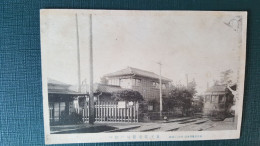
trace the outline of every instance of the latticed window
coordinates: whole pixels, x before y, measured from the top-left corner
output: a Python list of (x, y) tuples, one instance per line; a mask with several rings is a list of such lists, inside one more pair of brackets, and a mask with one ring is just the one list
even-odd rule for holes
[(154, 82), (152, 83), (153, 87), (158, 88), (159, 88), (159, 83), (158, 82)]
[(141, 80), (139, 79), (132, 79), (132, 85), (136, 86), (140, 86), (141, 84)]
[(129, 79), (120, 79), (120, 86), (123, 88), (131, 88), (131, 80)]
[(109, 79), (108, 84), (111, 85), (115, 85), (119, 86), (119, 79)]
[(153, 111), (153, 105), (148, 105), (148, 111)]

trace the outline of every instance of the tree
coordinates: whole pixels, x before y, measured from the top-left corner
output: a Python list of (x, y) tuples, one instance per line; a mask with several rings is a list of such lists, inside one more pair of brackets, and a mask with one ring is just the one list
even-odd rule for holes
[(214, 84), (214, 86), (220, 85), (220, 81), (218, 80), (213, 80)]
[(196, 89), (197, 84), (196, 83), (194, 79), (193, 81), (188, 83), (187, 89), (190, 93), (193, 97), (197, 92)]
[(108, 79), (105, 77), (101, 77), (100, 79), (100, 83), (103, 84), (108, 84)]
[(230, 69), (220, 72), (220, 78), (218, 79), (213, 80), (215, 86), (216, 85), (229, 85), (233, 83), (232, 79), (233, 71)]
[(232, 82), (231, 76), (232, 76), (233, 71), (231, 69), (221, 72), (220, 77), (220, 84), (225, 85), (231, 84)]
[(174, 108), (178, 108), (181, 109), (183, 114), (186, 115), (187, 115), (188, 111), (191, 109), (192, 105), (192, 100), (193, 96), (197, 93), (196, 88), (196, 83), (197, 82), (193, 81), (189, 83), (187, 87), (186, 87), (182, 85), (178, 85), (177, 87), (173, 87), (170, 92), (167, 98), (164, 99), (164, 106), (167, 111), (170, 110), (174, 110)]
[(120, 90), (122, 91), (117, 91), (112, 93), (112, 97), (110, 97), (116, 101), (142, 101), (144, 100), (142, 95), (137, 91), (131, 90)]

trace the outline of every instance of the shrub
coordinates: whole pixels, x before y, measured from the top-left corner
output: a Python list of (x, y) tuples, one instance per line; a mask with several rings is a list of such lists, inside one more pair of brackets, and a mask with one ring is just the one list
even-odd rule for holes
[(137, 91), (129, 90), (123, 90), (121, 91), (113, 92), (112, 95), (112, 99), (114, 99), (116, 101), (142, 101), (144, 100), (142, 95)]
[(75, 124), (82, 123), (83, 122), (82, 117), (82, 115), (75, 112), (73, 112), (69, 115), (65, 115), (63, 111), (61, 114), (61, 124), (67, 125), (68, 124)]

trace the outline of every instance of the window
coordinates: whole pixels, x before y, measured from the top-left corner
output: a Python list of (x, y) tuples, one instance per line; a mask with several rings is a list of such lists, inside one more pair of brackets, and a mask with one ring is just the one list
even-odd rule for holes
[(123, 88), (131, 88), (131, 80), (129, 79), (120, 79), (120, 86)]
[[(156, 82), (152, 82), (152, 86), (159, 89), (160, 87), (160, 83)], [(166, 89), (166, 84), (164, 83), (162, 83), (162, 89)]]
[(60, 103), (56, 102), (54, 104), (54, 119), (55, 121), (59, 121), (60, 113), (59, 104)]
[(148, 111), (153, 111), (153, 105), (148, 105)]
[(54, 103), (49, 103), (49, 108), (50, 116), (50, 120), (53, 120), (54, 116), (53, 117), (54, 107)]
[(206, 95), (205, 98), (205, 102), (210, 102), (211, 100), (210, 99), (210, 95)]
[(52, 114), (55, 114), (51, 116), (53, 116), (55, 121), (59, 121), (62, 115), (62, 113), (65, 114), (65, 105), (66, 107), (65, 102), (55, 102), (53, 107), (54, 109), (54, 113)]
[(159, 88), (159, 83), (157, 82), (153, 82), (152, 85), (153, 87), (158, 88)]
[(111, 85), (115, 85), (119, 86), (119, 79), (109, 79), (108, 84)]
[(218, 95), (212, 95), (212, 103), (217, 103), (218, 101)]
[(162, 89), (166, 89), (166, 84), (162, 84)]
[(136, 86), (140, 86), (141, 84), (141, 80), (139, 79), (132, 79), (132, 85)]

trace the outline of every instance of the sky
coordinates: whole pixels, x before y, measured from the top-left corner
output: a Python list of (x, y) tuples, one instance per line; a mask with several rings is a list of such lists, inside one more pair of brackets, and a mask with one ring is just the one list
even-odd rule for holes
[[(219, 79), (221, 71), (232, 69), (234, 73), (232, 78), (236, 79), (239, 65), (239, 45), (241, 41), (241, 33), (236, 31), (226, 24), (235, 17), (234, 13), (229, 15), (192, 13), (171, 13), (156, 15), (140, 13), (141, 14), (130, 14), (122, 13), (114, 14), (96, 14), (92, 16), (92, 33), (94, 78), (94, 82), (99, 82), (101, 77), (105, 74), (117, 71), (125, 68), (129, 66), (153, 72), (159, 74), (159, 66), (157, 62), (162, 62), (162, 75), (173, 80), (173, 84), (180, 83), (186, 85), (186, 73), (190, 82), (193, 78), (197, 84), (197, 89), (199, 93), (205, 92), (208, 82), (211, 86), (214, 80)], [(47, 77), (73, 85), (77, 84), (77, 47), (76, 18), (75, 13), (51, 13), (53, 14), (44, 16), (43, 22), (41, 26), (42, 45), (42, 49), (46, 49), (47, 55)], [(81, 69), (81, 80), (88, 79), (88, 52), (90, 44), (90, 21), (88, 13), (81, 11), (78, 14), (78, 21), (79, 41)]]

